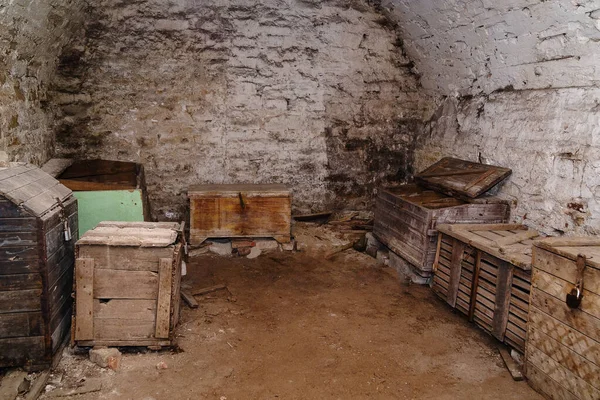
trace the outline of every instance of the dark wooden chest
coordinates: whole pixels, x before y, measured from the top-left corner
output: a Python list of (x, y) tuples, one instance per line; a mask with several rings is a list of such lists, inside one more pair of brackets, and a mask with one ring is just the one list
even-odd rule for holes
[[(21, 366), (31, 370), (46, 368), (52, 364), (54, 356), (65, 341), (71, 321), (74, 254), (74, 245), (78, 232), (77, 203), (70, 190), (49, 175), (34, 166), (19, 164), (0, 170), (0, 367)], [(73, 238), (65, 238), (65, 222)]]

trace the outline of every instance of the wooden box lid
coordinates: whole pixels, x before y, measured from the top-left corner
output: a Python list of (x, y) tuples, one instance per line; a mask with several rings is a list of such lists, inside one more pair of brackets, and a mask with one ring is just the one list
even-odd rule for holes
[(486, 192), (509, 176), (512, 172), (511, 169), (495, 166), (482, 164), (454, 158), (447, 157), (442, 159), (425, 170), (415, 176), (415, 181), (424, 186), (434, 189), (452, 196), (465, 196), (468, 198), (475, 198)]
[(290, 196), (290, 191), (285, 185), (279, 184), (208, 184), (204, 185), (196, 185), (190, 186), (188, 193), (188, 197), (237, 197), (241, 192), (244, 196), (255, 197), (286, 197)]
[(23, 163), (12, 163), (10, 167), (0, 169), (0, 195), (5, 197), (16, 205), (22, 207), (33, 215), (39, 217), (58, 207), (60, 203), (66, 200), (72, 196), (72, 191), (48, 174), (35, 166)]
[(77, 243), (77, 245), (95, 245), (118, 246), (147, 247), (166, 247), (176, 243), (182, 227), (178, 223), (158, 222), (118, 222), (106, 221), (98, 224), (94, 229), (87, 231)]
[(586, 256), (586, 264), (591, 267), (598, 269), (600, 269), (600, 238), (596, 237), (552, 237), (536, 241), (534, 244), (535, 246), (562, 256), (574, 261), (576, 261), (579, 254)]
[(532, 260), (532, 247), (535, 239), (541, 236), (536, 230), (530, 229), (523, 225), (517, 224), (442, 224), (437, 226), (438, 231), (455, 238), (493, 256), (508, 262), (524, 270), (531, 270)]

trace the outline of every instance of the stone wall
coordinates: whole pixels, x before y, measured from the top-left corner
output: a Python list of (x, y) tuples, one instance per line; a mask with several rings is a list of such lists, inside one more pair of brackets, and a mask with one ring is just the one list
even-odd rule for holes
[(82, 6), (78, 0), (14, 0), (0, 4), (0, 151), (7, 155), (10, 161), (23, 161), (40, 165), (53, 155), (54, 147), (53, 118), (48, 102), (48, 91), (56, 69), (62, 49), (70, 40), (73, 33), (81, 23), (82, 15)]
[(429, 124), (427, 134), (420, 137), (416, 152), (416, 170), (421, 169), (442, 156), (452, 155), (513, 168), (513, 175), (501, 189), (500, 194), (515, 201), (511, 219), (529, 225), (549, 234), (600, 234), (600, 65), (600, 1), (558, 1), (526, 0), (477, 1), (455, 0), (435, 3), (423, 0), (388, 0), (381, 2), (388, 14), (399, 23), (408, 55), (414, 59), (416, 72), (422, 75), (421, 83), (426, 91), (437, 94), (439, 107)]
[(198, 183), (279, 182), (291, 185), (297, 212), (330, 208), (370, 208), (373, 193), (379, 185), (405, 181), (412, 172), (415, 137), (420, 131), (428, 105), (392, 25), (373, 8), (359, 1), (270, 0), (261, 2), (234, 0), (221, 1), (99, 0), (91, 3), (84, 39), (66, 51), (54, 97), (61, 119), (56, 131), (59, 153), (66, 156), (127, 160), (144, 163), (154, 215), (157, 219), (184, 218), (187, 186)]

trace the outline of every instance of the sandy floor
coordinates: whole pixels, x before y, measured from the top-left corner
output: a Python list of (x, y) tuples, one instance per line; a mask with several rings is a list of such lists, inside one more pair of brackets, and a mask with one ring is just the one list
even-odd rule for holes
[[(322, 260), (322, 252), (338, 241), (329, 233), (305, 227), (299, 237), (305, 251), (299, 253), (275, 252), (251, 260), (244, 258), (226, 258), (208, 255), (195, 258), (189, 265), (185, 284), (196, 289), (224, 282), (229, 289), (198, 297), (200, 308), (193, 310), (183, 306), (182, 322), (177, 331), (180, 352), (124, 353), (120, 371), (102, 370), (84, 357), (67, 352), (52, 380), (52, 386), (63, 387), (81, 385), (84, 380), (99, 379), (102, 383), (101, 391), (77, 396), (78, 399), (296, 399), (542, 399), (523, 382), (513, 382), (497, 353), (494, 341), (451, 310), (433, 295), (429, 287), (409, 286), (399, 281), (392, 270), (376, 266), (375, 260), (361, 253), (349, 250), (329, 261)], [(166, 362), (167, 369), (156, 369), (159, 362)], [(51, 390), (41, 398), (53, 396)]]

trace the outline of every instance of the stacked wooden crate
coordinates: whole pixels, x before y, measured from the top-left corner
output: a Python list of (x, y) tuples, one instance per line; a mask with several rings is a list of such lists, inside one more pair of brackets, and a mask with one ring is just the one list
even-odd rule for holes
[(492, 196), (482, 195), (505, 178), (511, 173), (509, 169), (469, 162), (452, 158), (445, 158), (414, 177), (418, 184), (412, 184), (380, 190), (376, 201), (373, 234), (386, 246), (409, 263), (419, 280), (430, 278), (436, 252), (437, 232), (436, 228), (438, 224), (465, 223), (469, 224), (484, 223), (502, 223), (507, 221), (510, 211), (507, 202)]
[(74, 259), (74, 243), (78, 233), (77, 202), (71, 191), (49, 175), (32, 165), (16, 164), (9, 168), (0, 170), (0, 367), (21, 366), (31, 370), (47, 368), (58, 358), (60, 345), (64, 343), (69, 331), (72, 302), (71, 294)]
[(188, 195), (190, 199), (190, 243), (196, 245), (200, 244), (208, 238), (272, 237), (281, 243), (291, 242), (291, 191), (283, 185), (275, 184), (222, 184), (220, 185), (196, 185), (189, 188)]
[[(600, 399), (600, 238), (549, 238), (535, 243), (533, 258), (533, 271), (526, 353), (526, 372), (530, 385), (550, 399), (561, 400), (573, 400), (577, 399), (594, 400)], [(571, 297), (569, 307), (566, 296), (575, 288), (578, 281), (578, 268), (582, 271), (580, 304)]]
[(179, 316), (182, 249), (181, 225), (173, 223), (128, 222), (103, 222), (82, 236), (76, 246), (76, 273), (75, 277), (76, 299), (73, 329), (75, 343), (80, 346), (169, 346), (173, 340), (173, 329), (177, 324)]
[(498, 339), (505, 342), (520, 352), (524, 352), (531, 276), (531, 256), (533, 239), (539, 236), (538, 232), (517, 224), (482, 224), (483, 225), (439, 225), (438, 248), (434, 265), (435, 273), (433, 281), (433, 290), (450, 305), (469, 317), (469, 319)]

